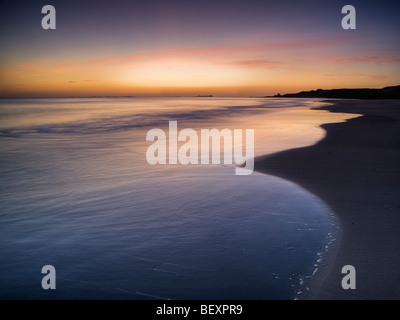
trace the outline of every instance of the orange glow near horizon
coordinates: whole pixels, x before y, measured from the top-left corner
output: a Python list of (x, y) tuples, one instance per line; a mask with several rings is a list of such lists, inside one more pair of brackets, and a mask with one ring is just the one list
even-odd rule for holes
[[(322, 59), (303, 59), (298, 64), (291, 62), (290, 56), (280, 58), (263, 59), (255, 57), (211, 58), (164, 57), (136, 59), (132, 61), (121, 61), (115, 64), (80, 61), (45, 63), (33, 60), (23, 64), (19, 64), (0, 69), (0, 96), (66, 96), (99, 95), (182, 95), (212, 94), (217, 95), (268, 95), (320, 88), (367, 87), (382, 87), (399, 83), (398, 75), (393, 67), (394, 62), (352, 63), (351, 71), (347, 62), (327, 62)], [(295, 55), (293, 60), (299, 59)]]
[[(124, 57), (105, 57), (101, 59), (58, 61), (47, 62), (31, 59), (19, 64), (10, 65), (0, 70), (0, 96), (66, 96), (99, 95), (190, 95), (204, 94), (225, 95), (267, 95), (319, 88), (366, 87), (382, 87), (399, 83), (398, 75), (392, 67), (399, 62), (393, 57), (384, 57), (379, 61), (366, 58), (354, 61), (335, 59), (325, 54), (318, 56), (309, 54), (304, 56), (285, 51), (266, 53), (262, 57), (258, 51), (254, 52), (246, 51), (241, 54), (234, 52), (230, 55), (227, 48), (216, 48), (214, 54), (209, 52), (201, 57), (197, 56), (200, 49), (193, 50), (190, 57), (189, 50), (180, 56), (177, 52), (174, 57), (167, 53), (148, 55), (135, 55)], [(226, 50), (222, 57), (219, 52)]]

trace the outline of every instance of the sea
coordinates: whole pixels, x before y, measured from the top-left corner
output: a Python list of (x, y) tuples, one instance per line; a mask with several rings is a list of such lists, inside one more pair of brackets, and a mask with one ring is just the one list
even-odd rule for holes
[[(325, 258), (337, 239), (340, 226), (335, 215), (323, 201), (292, 182), (256, 172), (246, 175), (235, 175), (236, 164), (148, 164), (146, 153), (152, 142), (146, 141), (147, 132), (156, 127), (168, 131), (168, 121), (177, 121), (178, 130), (190, 127), (197, 132), (202, 129), (254, 129), (254, 157), (314, 144), (325, 136), (319, 124), (343, 121), (346, 116), (313, 109), (326, 103), (316, 99), (195, 97), (96, 97), (84, 98), (0, 99), (0, 299), (35, 300), (39, 299), (164, 300), (288, 300), (306, 298), (312, 287), (312, 279), (329, 268)], [(54, 289), (47, 289), (42, 285), (48, 278), (43, 266), (54, 266)]]

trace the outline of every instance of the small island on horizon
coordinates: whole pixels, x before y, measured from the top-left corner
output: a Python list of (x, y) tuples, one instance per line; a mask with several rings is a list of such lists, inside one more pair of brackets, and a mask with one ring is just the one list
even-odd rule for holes
[(320, 89), (308, 91), (303, 91), (296, 93), (290, 93), (282, 95), (278, 93), (277, 95), (271, 96), (266, 96), (264, 97), (293, 98), (326, 98), (349, 99), (400, 99), (400, 85), (395, 86), (390, 86), (379, 89), (362, 88), (352, 89)]

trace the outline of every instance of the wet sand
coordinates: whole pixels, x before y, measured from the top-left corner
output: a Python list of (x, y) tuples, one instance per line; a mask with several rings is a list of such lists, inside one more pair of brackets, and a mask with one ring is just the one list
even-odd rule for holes
[[(340, 241), (330, 259), (325, 261), (326, 266), (316, 278), (317, 282), (311, 289), (309, 298), (316, 299), (400, 299), (400, 100), (336, 100), (333, 104), (319, 108), (333, 112), (361, 114), (360, 116), (341, 123), (325, 124), (321, 126), (326, 130), (326, 137), (313, 146), (293, 149), (257, 158), (255, 162), (255, 170), (292, 181), (319, 197), (333, 210), (340, 220)], [(340, 272), (345, 265), (353, 265), (356, 270), (356, 289), (344, 290), (340, 284), (345, 275)]]

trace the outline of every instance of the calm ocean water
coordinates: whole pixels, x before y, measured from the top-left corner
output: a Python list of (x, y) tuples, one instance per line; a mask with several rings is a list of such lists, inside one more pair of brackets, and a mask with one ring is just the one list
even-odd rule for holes
[[(248, 176), (235, 176), (232, 165), (149, 165), (144, 157), (150, 143), (145, 140), (147, 131), (155, 127), (166, 128), (169, 120), (178, 120), (178, 128), (255, 128), (255, 153), (259, 155), (289, 148), (312, 144), (324, 135), (318, 123), (339, 121), (338, 115), (308, 109), (321, 103), (311, 100), (228, 98), (95, 98), (91, 99), (38, 99), (0, 100), (0, 299), (295, 299), (308, 291), (308, 281), (317, 270), (322, 271), (325, 251), (336, 236), (335, 217), (321, 201), (292, 183), (256, 172)], [(43, 290), (41, 268), (45, 265), (53, 265), (56, 270), (56, 290)]]

